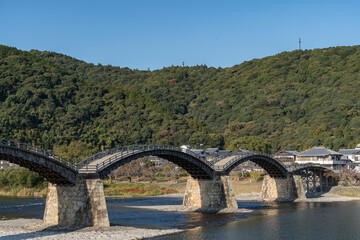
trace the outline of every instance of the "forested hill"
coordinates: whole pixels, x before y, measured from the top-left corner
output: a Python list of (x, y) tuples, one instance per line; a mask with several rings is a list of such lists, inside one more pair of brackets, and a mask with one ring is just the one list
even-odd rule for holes
[[(174, 144), (198, 144), (202, 143), (206, 146), (232, 148), (240, 146), (260, 148), (271, 144), (272, 152), (285, 147), (300, 150), (315, 146), (324, 145), (335, 150), (346, 147), (353, 147), (360, 142), (360, 46), (334, 48), (287, 52), (261, 59), (256, 59), (228, 68), (214, 68), (203, 65), (190, 67), (173, 66), (153, 71), (144, 71), (108, 66), (94, 65), (57, 53), (35, 51), (25, 52), (2, 46), (0, 60), (1, 80), (0, 114), (2, 137), (30, 139), (38, 139), (39, 143), (51, 142), (50, 146), (68, 144), (76, 140), (90, 144), (96, 148), (133, 143), (168, 142)], [(28, 137), (29, 127), (37, 132), (36, 138)], [(72, 119), (71, 111), (76, 118), (75, 122), (70, 123), (62, 118)], [(34, 93), (40, 89), (47, 93), (46, 97)], [(30, 97), (23, 93), (35, 88)], [(52, 101), (54, 106), (49, 110), (45, 109)], [(60, 93), (67, 94), (60, 98)], [(73, 87), (71, 91), (66, 89)], [(55, 95), (54, 99), (49, 97)]]
[(89, 82), (58, 65), (38, 57), (33, 54), (0, 45), (0, 138), (14, 139), (43, 147), (47, 149), (53, 149), (62, 156), (74, 159), (78, 156), (86, 156), (105, 148), (109, 148), (121, 145), (160, 143), (169, 143), (177, 145), (184, 142), (194, 142), (201, 135), (209, 145), (223, 145), (222, 135), (213, 133), (204, 123), (175, 114), (165, 106), (150, 98), (117, 86), (106, 86)]

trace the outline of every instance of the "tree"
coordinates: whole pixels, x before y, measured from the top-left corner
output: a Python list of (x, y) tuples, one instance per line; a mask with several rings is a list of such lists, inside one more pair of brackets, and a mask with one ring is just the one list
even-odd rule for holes
[(259, 137), (253, 136), (250, 136), (246, 137), (241, 137), (234, 140), (230, 143), (228, 148), (233, 151), (237, 151), (239, 148), (243, 148), (248, 150), (265, 152), (266, 153), (270, 153), (271, 151), (271, 144), (267, 141)]
[(80, 141), (72, 141), (69, 145), (65, 145), (57, 146), (54, 147), (54, 153), (66, 159), (74, 162), (75, 163), (79, 162), (87, 157), (91, 156), (98, 152), (98, 150), (91, 144)]

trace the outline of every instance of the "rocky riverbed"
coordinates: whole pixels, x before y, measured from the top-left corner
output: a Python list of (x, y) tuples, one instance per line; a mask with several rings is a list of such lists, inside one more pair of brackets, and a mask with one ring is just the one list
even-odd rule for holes
[(119, 239), (124, 240), (137, 239), (141, 239), (164, 235), (184, 231), (177, 229), (166, 229), (166, 230), (138, 228), (121, 226), (112, 226), (108, 228), (101, 228), (89, 227), (76, 229), (72, 229), (64, 227), (51, 227), (42, 225), (42, 220), (38, 219), (16, 219), (12, 220), (0, 221), (0, 240), (12, 240), (35, 239), (49, 239), (54, 240), (75, 239), (79, 240), (84, 239), (88, 240), (92, 239), (111, 240)]

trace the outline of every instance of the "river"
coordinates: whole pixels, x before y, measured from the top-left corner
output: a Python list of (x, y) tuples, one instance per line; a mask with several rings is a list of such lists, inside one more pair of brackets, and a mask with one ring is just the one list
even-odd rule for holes
[[(154, 238), (155, 239), (174, 239), (178, 240), (193, 239), (309, 239), (360, 239), (360, 201), (325, 203), (284, 203), (280, 204), (256, 202), (238, 202), (239, 207), (253, 210), (253, 213), (223, 214), (216, 214), (173, 212), (166, 212), (133, 208), (131, 206), (178, 205), (182, 202), (182, 198), (166, 197), (153, 197), (149, 198), (117, 199), (107, 199), (109, 218), (112, 225), (131, 226), (145, 228), (168, 229), (174, 228), (190, 230), (177, 234)], [(33, 199), (0, 197), (0, 219), (17, 218), (42, 218), (45, 205), (45, 198)]]

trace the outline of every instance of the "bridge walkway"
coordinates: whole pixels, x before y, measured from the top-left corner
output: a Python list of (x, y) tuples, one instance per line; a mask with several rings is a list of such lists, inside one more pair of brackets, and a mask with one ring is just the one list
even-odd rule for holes
[(225, 165), (230, 162), (238, 156), (234, 155), (232, 156), (227, 157), (223, 159), (222, 159), (214, 164), (215, 170), (221, 170), (224, 168), (221, 166), (225, 166)]
[(119, 153), (113, 153), (115, 154), (108, 155), (101, 158), (93, 161), (87, 165), (82, 166), (84, 167), (79, 168), (79, 173), (96, 173), (97, 168), (98, 164), (100, 164), (114, 156), (118, 154)]

